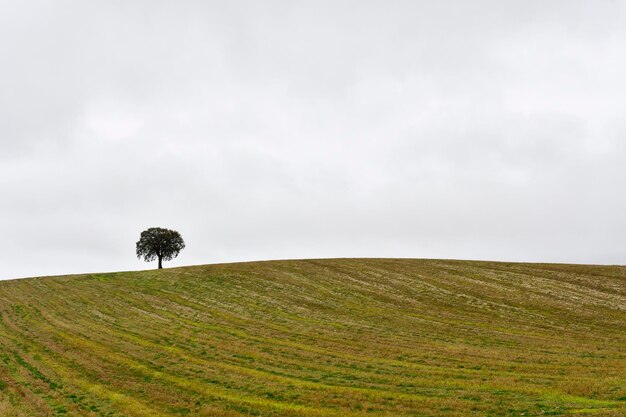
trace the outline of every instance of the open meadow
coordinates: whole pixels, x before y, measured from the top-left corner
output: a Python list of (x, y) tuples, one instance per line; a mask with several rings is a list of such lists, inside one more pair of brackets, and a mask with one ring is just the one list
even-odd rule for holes
[(34, 278), (0, 282), (0, 416), (224, 416), (373, 416), (524, 416), (567, 415), (626, 416), (626, 267), (397, 259), (338, 259), (255, 262), (198, 266), (149, 271)]

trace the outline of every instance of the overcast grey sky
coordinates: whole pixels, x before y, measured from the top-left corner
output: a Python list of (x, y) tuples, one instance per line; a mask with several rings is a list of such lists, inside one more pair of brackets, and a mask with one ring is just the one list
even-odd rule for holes
[(590, 263), (626, 263), (626, 11), (626, 1), (236, 1), (14, 1), (0, 0), (0, 278), (156, 267), (137, 260), (133, 248), (142, 230), (153, 225), (180, 230), (188, 246), (170, 266), (244, 260), (321, 257), (423, 257)]

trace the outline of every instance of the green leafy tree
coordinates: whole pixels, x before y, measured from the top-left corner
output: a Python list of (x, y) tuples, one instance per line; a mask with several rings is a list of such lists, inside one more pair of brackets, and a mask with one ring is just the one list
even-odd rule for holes
[(142, 232), (139, 240), (136, 244), (136, 253), (138, 258), (143, 258), (146, 262), (150, 262), (158, 258), (158, 269), (162, 269), (162, 260), (168, 261), (174, 259), (185, 246), (185, 244), (179, 232), (163, 228), (153, 227)]

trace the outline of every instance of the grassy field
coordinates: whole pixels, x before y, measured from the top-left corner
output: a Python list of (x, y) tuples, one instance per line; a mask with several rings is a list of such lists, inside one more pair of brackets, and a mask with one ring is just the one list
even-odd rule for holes
[(258, 262), (201, 266), (149, 271), (38, 278), (0, 282), (0, 416), (435, 416), (526, 416), (563, 415), (626, 416), (626, 267), (387, 259), (344, 259)]

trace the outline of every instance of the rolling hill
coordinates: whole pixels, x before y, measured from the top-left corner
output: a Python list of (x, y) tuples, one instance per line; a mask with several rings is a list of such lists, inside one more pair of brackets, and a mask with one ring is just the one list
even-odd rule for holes
[(199, 266), (149, 271), (34, 278), (0, 282), (0, 416), (395, 416), (525, 416), (562, 415), (626, 416), (626, 267), (395, 259), (337, 259), (256, 262)]

